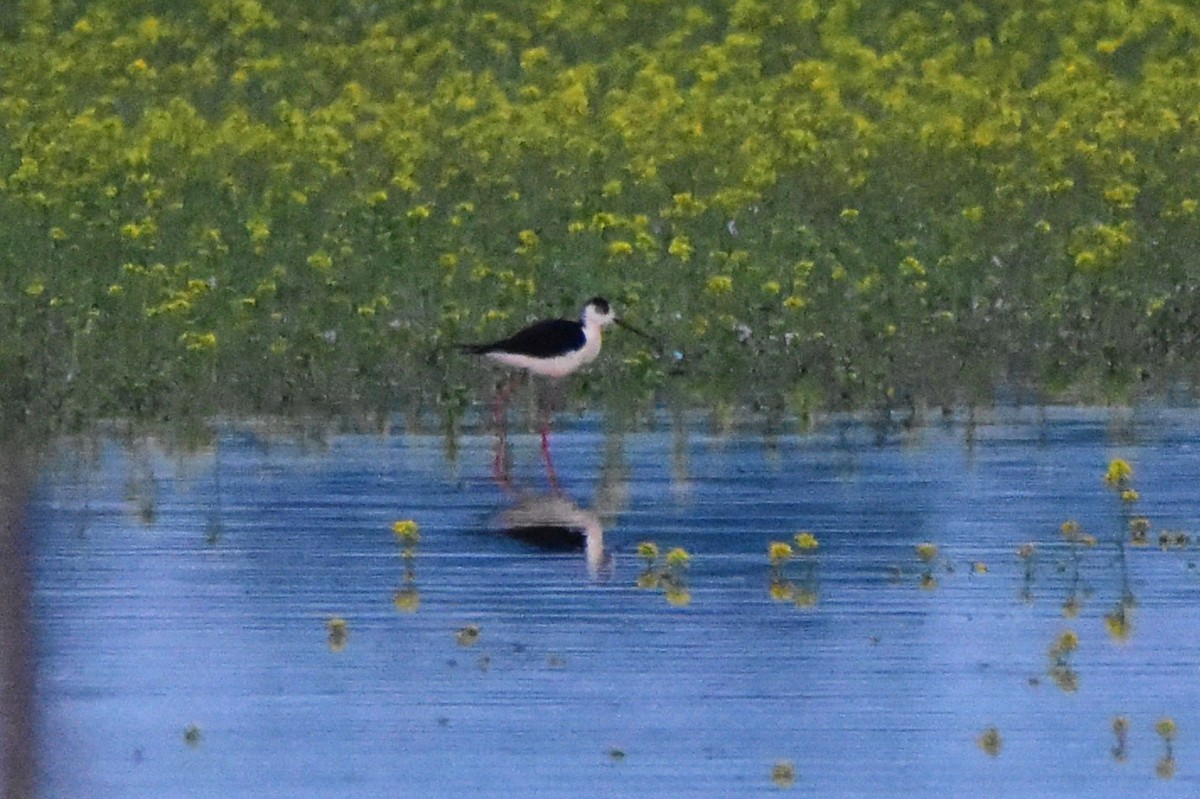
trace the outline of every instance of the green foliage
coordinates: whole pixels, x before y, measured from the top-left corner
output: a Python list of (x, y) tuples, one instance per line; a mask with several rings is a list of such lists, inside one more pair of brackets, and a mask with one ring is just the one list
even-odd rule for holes
[(682, 378), (633, 342), (620, 342), (603, 397), (684, 403), (717, 393), (723, 402), (782, 408), (800, 384), (832, 406), (987, 400), (1000, 382), (1093, 398), (1125, 398), (1138, 382), (1190, 381), (1196, 373), (1200, 224), (1200, 13), (1186, 0), (1049, 2), (800, 0), (548, 2), (209, 0), (186, 4), (121, 0), (25, 0), (0, 16), (0, 126), (9, 145), (0, 152), (1, 309), (0, 388), (6, 422), (40, 416), (69, 426), (98, 416), (407, 408), (457, 400), (474, 377), (449, 344), (498, 334), (536, 315), (573, 312), (586, 297), (603, 292), (685, 354)]

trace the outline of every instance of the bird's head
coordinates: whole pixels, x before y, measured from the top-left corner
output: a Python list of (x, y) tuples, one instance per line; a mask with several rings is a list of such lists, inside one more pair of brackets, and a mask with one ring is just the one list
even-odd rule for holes
[(583, 311), (582, 322), (586, 328), (596, 327), (603, 328), (618, 321), (608, 301), (600, 297), (595, 297), (588, 301)]

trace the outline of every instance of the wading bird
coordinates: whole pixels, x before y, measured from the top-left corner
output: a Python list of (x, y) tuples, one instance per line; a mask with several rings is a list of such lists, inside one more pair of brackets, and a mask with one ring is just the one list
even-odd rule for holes
[[(497, 363), (521, 370), (520, 374), (496, 395), (495, 417), (501, 436), (495, 467), (498, 479), (502, 476), (504, 431), (503, 422), (507, 399), (524, 374), (529, 373), (550, 378), (557, 381), (595, 360), (601, 349), (602, 330), (610, 324), (617, 324), (649, 339), (648, 335), (617, 318), (608, 301), (600, 297), (594, 297), (586, 304), (578, 321), (566, 319), (549, 319), (536, 322), (508, 337), (491, 343), (465, 345), (461, 348), (466, 353), (484, 356)], [(548, 444), (549, 414), (548, 408), (541, 429), (542, 452), (552, 484), (557, 484)]]

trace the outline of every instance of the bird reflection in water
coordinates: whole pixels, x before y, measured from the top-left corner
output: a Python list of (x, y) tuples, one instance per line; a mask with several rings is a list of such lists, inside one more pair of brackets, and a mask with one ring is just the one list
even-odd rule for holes
[(595, 513), (582, 507), (561, 493), (549, 494), (528, 494), (518, 499), (516, 503), (498, 512), (494, 524), (498, 531), (509, 537), (548, 552), (583, 552), (589, 573), (594, 578), (606, 578), (612, 574), (612, 556), (604, 549), (604, 531), (600, 517)]
[(496, 476), (497, 485), (511, 498), (510, 503), (495, 513), (492, 524), (494, 530), (508, 537), (548, 552), (583, 552), (591, 577), (607, 579), (613, 573), (613, 557), (605, 548), (605, 525), (611, 525), (627, 504), (629, 471), (624, 455), (623, 438), (615, 433), (606, 440), (600, 472), (591, 507), (584, 507), (555, 485), (548, 494), (516, 487), (507, 471)]

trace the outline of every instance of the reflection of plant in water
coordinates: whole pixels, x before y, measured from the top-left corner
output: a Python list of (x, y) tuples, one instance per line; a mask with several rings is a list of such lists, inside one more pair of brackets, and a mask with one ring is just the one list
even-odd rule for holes
[(1034, 599), (1033, 591), (1035, 580), (1036, 560), (1037, 552), (1036, 543), (1028, 542), (1018, 548), (1017, 554), (1022, 563), (1023, 569), (1023, 577), (1020, 598), (1023, 603), (1032, 603)]
[(1173, 743), (1177, 733), (1177, 728), (1174, 720), (1170, 717), (1163, 717), (1155, 724), (1155, 731), (1163, 740), (1165, 749), (1163, 755), (1156, 764), (1156, 775), (1163, 779), (1169, 779), (1174, 777), (1176, 772), (1176, 763), (1173, 752)]
[(919, 584), (922, 589), (929, 590), (935, 589), (938, 585), (934, 570), (937, 564), (940, 551), (936, 544), (929, 542), (924, 542), (915, 546), (916, 554), (923, 567), (919, 580)]
[[(803, 531), (794, 536), (795, 546), (786, 542), (772, 541), (768, 547), (768, 558), (770, 563), (769, 592), (772, 599), (779, 602), (792, 601), (798, 607), (813, 607), (819, 602), (818, 581), (818, 561), (816, 555), (820, 543), (811, 532)], [(789, 578), (785, 572), (785, 566), (792, 561), (798, 562), (798, 577), (794, 580)]]
[(1133, 633), (1132, 610), (1137, 605), (1132, 594), (1126, 593), (1120, 598), (1111, 611), (1104, 616), (1105, 626), (1110, 637), (1117, 643), (1126, 643)]
[(638, 588), (662, 590), (668, 603), (678, 608), (690, 604), (691, 597), (686, 578), (686, 571), (689, 567), (691, 556), (686, 550), (680, 547), (672, 548), (660, 561), (660, 551), (658, 545), (650, 540), (639, 544), (638, 553), (644, 563), (643, 571), (639, 574), (636, 584)]
[(1071, 664), (1072, 655), (1078, 646), (1078, 635), (1073, 631), (1069, 630), (1061, 633), (1050, 649), (1049, 654), (1052, 662), (1049, 674), (1059, 688), (1068, 693), (1072, 693), (1078, 690), (1078, 676)]
[(977, 740), (977, 744), (981, 750), (990, 756), (995, 757), (999, 755), (1002, 749), (1003, 741), (999, 729), (993, 726), (985, 729), (979, 736)]
[(190, 724), (185, 728), (183, 737), (186, 744), (190, 747), (195, 748), (199, 746), (202, 741), (202, 732), (200, 727), (195, 724)]
[(1127, 737), (1129, 726), (1129, 720), (1126, 716), (1120, 715), (1115, 717), (1112, 722), (1112, 728), (1115, 738), (1115, 743), (1111, 751), (1113, 758), (1117, 761), (1122, 763), (1126, 761), (1128, 756)]
[(144, 525), (152, 525), (157, 521), (158, 507), (158, 480), (154, 473), (150, 452), (144, 444), (137, 442), (132, 445), (131, 458), (131, 471), (125, 486), (125, 499), (134, 505), (137, 518)]
[(1077, 521), (1069, 520), (1061, 524), (1060, 531), (1068, 545), (1069, 557), (1069, 578), (1070, 582), (1067, 597), (1063, 604), (1063, 615), (1069, 619), (1077, 616), (1082, 606), (1083, 589), (1081, 585), (1080, 568), (1085, 550), (1094, 547), (1097, 542), (1095, 536), (1085, 533)]
[(478, 641), (481, 633), (481, 629), (478, 625), (470, 624), (460, 629), (455, 633), (456, 642), (459, 646), (466, 647), (475, 645)]
[(774, 785), (782, 789), (788, 789), (794, 786), (797, 778), (797, 771), (793, 762), (789, 760), (779, 760), (773, 766), (771, 772), (771, 778)]
[(1151, 526), (1149, 520), (1143, 516), (1138, 516), (1129, 519), (1127, 524), (1131, 544), (1138, 547), (1146, 547), (1149, 543), (1149, 531)]
[(416, 584), (415, 567), (416, 547), (420, 539), (419, 527), (414, 520), (401, 520), (394, 523), (392, 527), (394, 533), (401, 544), (401, 554), (404, 564), (404, 572), (402, 584), (394, 594), (393, 601), (397, 610), (412, 613), (418, 610), (420, 602), (419, 590)]
[(339, 617), (333, 617), (327, 621), (328, 645), (331, 651), (336, 652), (342, 651), (345, 647), (348, 640), (348, 625), (346, 621)]
[[(1120, 497), (1122, 525), (1129, 533), (1128, 543), (1136, 547), (1147, 545), (1150, 522), (1145, 516), (1132, 516), (1132, 508), (1140, 499), (1140, 494), (1132, 487), (1133, 469), (1128, 462), (1120, 458), (1115, 458), (1110, 462), (1103, 481)], [(1132, 612), (1137, 602), (1131, 588), (1125, 538), (1120, 533), (1117, 538), (1117, 561), (1120, 585), (1119, 596), (1112, 610), (1104, 616), (1106, 629), (1111, 639), (1119, 643), (1125, 643), (1133, 633)]]

